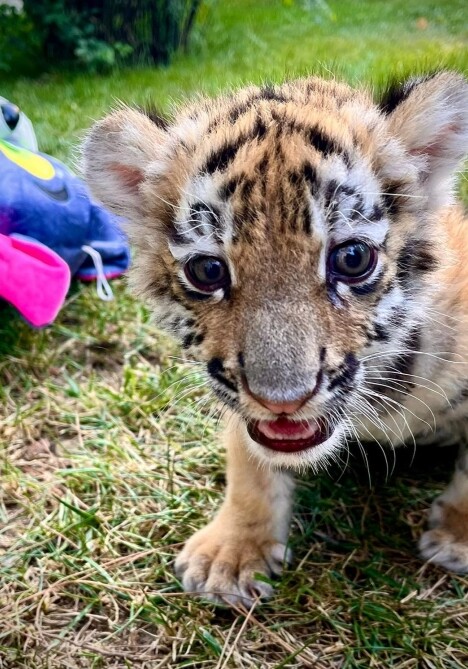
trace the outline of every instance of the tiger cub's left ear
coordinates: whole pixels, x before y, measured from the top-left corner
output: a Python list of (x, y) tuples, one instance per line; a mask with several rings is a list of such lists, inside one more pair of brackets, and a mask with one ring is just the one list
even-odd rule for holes
[(429, 198), (433, 206), (441, 206), (449, 203), (456, 173), (468, 152), (468, 82), (462, 75), (452, 72), (441, 72), (422, 78), (409, 80), (401, 85), (390, 87), (383, 96), (379, 106), (387, 117), (391, 133), (399, 138), (409, 153), (420, 158), (420, 171), (426, 187)]

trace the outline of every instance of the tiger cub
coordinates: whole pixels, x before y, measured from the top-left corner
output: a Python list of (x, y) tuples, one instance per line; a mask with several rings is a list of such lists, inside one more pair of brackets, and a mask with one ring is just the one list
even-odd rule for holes
[[(146, 299), (161, 326), (178, 338), (189, 356), (205, 363), (212, 390), (230, 412), (225, 439), (227, 451), (227, 496), (214, 520), (190, 539), (175, 563), (185, 589), (220, 602), (248, 604), (271, 593), (271, 586), (254, 574), (276, 575), (289, 555), (286, 547), (294, 484), (292, 471), (320, 468), (360, 438), (393, 446), (425, 437), (435, 424), (464, 441), (468, 412), (468, 222), (452, 191), (468, 146), (468, 84), (459, 73), (441, 72), (391, 87), (377, 102), (367, 90), (355, 90), (345, 84), (313, 77), (273, 86), (251, 87), (214, 99), (199, 99), (167, 120), (128, 108), (118, 109), (92, 127), (84, 146), (84, 172), (95, 197), (127, 220), (136, 256), (130, 279), (136, 294)], [(468, 452), (462, 448), (451, 484), (432, 506), (428, 528), (418, 546), (424, 558), (456, 572), (468, 572)]]

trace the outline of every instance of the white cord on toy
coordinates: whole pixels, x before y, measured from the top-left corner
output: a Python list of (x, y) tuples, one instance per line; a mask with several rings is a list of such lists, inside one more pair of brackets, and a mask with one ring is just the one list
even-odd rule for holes
[(99, 298), (104, 301), (110, 301), (114, 299), (113, 291), (105, 275), (101, 256), (99, 252), (91, 246), (84, 245), (80, 248), (91, 257), (97, 273), (96, 290)]

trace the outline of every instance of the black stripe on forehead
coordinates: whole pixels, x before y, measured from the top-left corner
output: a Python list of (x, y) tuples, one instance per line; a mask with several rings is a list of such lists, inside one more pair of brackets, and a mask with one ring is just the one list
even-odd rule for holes
[(249, 228), (254, 224), (258, 214), (259, 208), (252, 204), (251, 199), (252, 192), (255, 186), (255, 180), (246, 176), (240, 183), (239, 188), (240, 198), (240, 203), (235, 209), (233, 220), (234, 233), (233, 242), (239, 241), (241, 235), (245, 239), (251, 239), (251, 231)]
[(315, 168), (309, 163), (305, 163), (303, 169), (304, 177), (307, 183), (311, 186), (316, 184), (318, 179), (317, 176), (317, 172)]
[(246, 140), (245, 137), (240, 137), (232, 142), (223, 145), (216, 151), (212, 152), (206, 162), (201, 169), (201, 172), (211, 174), (217, 171), (224, 171), (227, 167), (229, 163), (233, 161), (239, 150)]
[(267, 84), (254, 93), (249, 96), (248, 99), (241, 102), (236, 103), (231, 110), (229, 114), (229, 121), (233, 124), (244, 114), (251, 110), (252, 106), (257, 102), (263, 100), (279, 103), (284, 103), (288, 101), (288, 99), (282, 92), (271, 85)]
[(304, 164), (297, 168), (291, 169), (287, 175), (287, 177), (292, 186), (299, 186), (305, 182), (311, 189), (315, 187), (318, 182), (317, 172), (314, 166), (307, 161)]
[(287, 177), (291, 186), (296, 189), (296, 198), (297, 206), (292, 215), (295, 224), (293, 229), (303, 230), (308, 236), (311, 232), (312, 220), (308, 195), (316, 192), (318, 179), (316, 169), (307, 161), (300, 167), (289, 172)]
[(260, 180), (260, 184), (261, 196), (265, 199), (267, 192), (267, 186), (269, 169), (270, 163), (269, 156), (266, 151), (263, 158), (260, 162), (257, 167), (257, 173)]
[(279, 90), (275, 86), (271, 84), (267, 84), (260, 88), (257, 99), (273, 101), (283, 103), (288, 101), (287, 97)]
[(255, 180), (253, 179), (247, 178), (243, 180), (243, 181), (240, 187), (240, 196), (243, 201), (247, 201), (251, 195), (255, 185)]
[[(264, 101), (280, 103), (288, 102), (288, 98), (278, 89), (271, 85), (265, 85), (260, 89), (252, 93), (244, 100), (237, 100), (232, 101), (232, 107), (228, 115), (228, 119), (231, 125), (234, 125), (241, 116), (252, 110), (256, 103), (260, 101)], [(213, 119), (208, 127), (209, 132), (224, 122), (224, 112), (222, 112)]]
[(204, 164), (199, 171), (203, 173), (212, 174), (217, 171), (225, 171), (228, 166), (235, 158), (242, 146), (255, 139), (261, 139), (265, 134), (267, 130), (266, 123), (260, 115), (257, 115), (253, 126), (248, 132), (241, 134), (237, 137), (223, 144), (216, 150), (212, 151)]
[(315, 150), (325, 155), (338, 154), (344, 157), (346, 156), (344, 149), (340, 147), (336, 140), (326, 136), (317, 126), (316, 128), (312, 128), (307, 131), (307, 136), (308, 140)]
[(298, 228), (303, 230), (307, 235), (311, 235), (311, 214), (309, 204), (304, 197), (300, 206), (299, 210), (296, 215)]
[[(255, 183), (256, 179), (259, 180), (262, 196), (266, 197), (266, 188), (270, 162), (270, 156), (266, 151), (265, 154), (256, 166), (250, 175), (245, 172), (242, 172), (231, 177), (219, 188), (218, 194), (223, 201), (227, 201), (237, 190), (242, 185), (244, 188), (244, 184), (248, 181)], [(245, 195), (245, 190), (242, 194)]]
[(340, 156), (348, 167), (351, 163), (351, 159), (346, 149), (339, 142), (336, 138), (329, 136), (319, 125), (308, 126), (295, 119), (291, 118), (285, 113), (280, 113), (276, 110), (271, 110), (272, 118), (278, 123), (278, 134), (296, 133), (302, 135), (307, 143), (311, 145), (316, 151), (326, 156), (334, 154)]
[(246, 178), (245, 173), (234, 176), (231, 178), (220, 187), (219, 191), (219, 195), (222, 200), (228, 200), (236, 191), (241, 182)]

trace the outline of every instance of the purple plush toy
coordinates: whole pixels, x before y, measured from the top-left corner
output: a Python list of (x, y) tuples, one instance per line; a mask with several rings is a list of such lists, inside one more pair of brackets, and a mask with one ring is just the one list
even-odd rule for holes
[(36, 327), (41, 327), (52, 322), (63, 304), (72, 275), (84, 280), (97, 280), (98, 295), (103, 299), (110, 299), (112, 294), (106, 280), (123, 274), (129, 263), (129, 252), (126, 240), (117, 227), (117, 220), (106, 211), (92, 202), (84, 185), (58, 161), (45, 155), (32, 151), (0, 138), (0, 297), (14, 305), (26, 320)]

